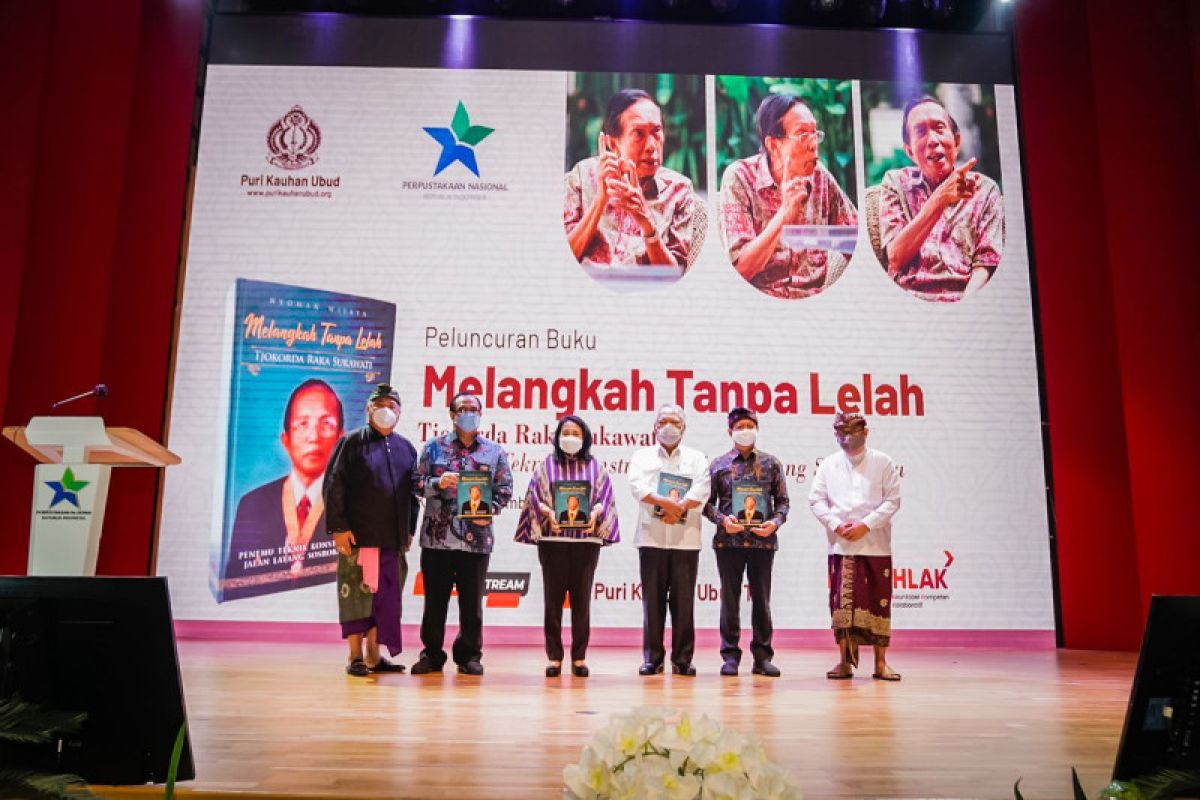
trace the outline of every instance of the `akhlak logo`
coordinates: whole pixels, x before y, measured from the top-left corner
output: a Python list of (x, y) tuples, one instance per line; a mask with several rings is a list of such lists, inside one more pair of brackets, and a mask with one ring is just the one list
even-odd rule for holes
[(434, 177), (456, 162), (460, 162), (470, 170), (476, 177), (480, 176), (474, 149), (477, 145), (494, 132), (493, 128), (471, 124), (468, 113), (463, 103), (459, 101), (450, 128), (432, 127), (424, 127), (424, 131), (443, 147), (434, 173)]
[(79, 509), (78, 493), (91, 482), (76, 479), (72, 469), (67, 467), (59, 481), (46, 481), (46, 485), (55, 492), (49, 507), (54, 508), (59, 502), (67, 501)]

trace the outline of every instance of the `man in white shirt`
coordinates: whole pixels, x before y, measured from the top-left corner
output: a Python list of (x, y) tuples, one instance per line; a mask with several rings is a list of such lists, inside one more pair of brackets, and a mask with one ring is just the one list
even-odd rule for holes
[(810, 509), (825, 528), (829, 543), (830, 606), (833, 629), (840, 653), (840, 662), (826, 674), (829, 679), (849, 679), (858, 665), (858, 644), (872, 644), (875, 660), (873, 679), (897, 682), (901, 677), (887, 665), (886, 652), (890, 641), (892, 580), (891, 519), (900, 506), (900, 470), (886, 454), (866, 447), (868, 430), (865, 418), (860, 414), (839, 412), (834, 419), (834, 431), (840, 450), (824, 459), (817, 468), (809, 498)]
[[(653, 428), (658, 444), (638, 450), (631, 456), (628, 475), (630, 487), (639, 503), (639, 515), (634, 544), (638, 547), (643, 595), (643, 663), (639, 669), (641, 676), (661, 673), (666, 653), (663, 641), (666, 613), (669, 607), (673, 632), (671, 658), (673, 674), (689, 676), (697, 674), (692, 663), (694, 648), (694, 600), (701, 540), (701, 508), (710, 496), (710, 481), (707, 458), (700, 451), (681, 445), (686, 425), (683, 409), (674, 405), (664, 405), (658, 410)], [(663, 474), (690, 481), (689, 489), (678, 499), (673, 499), (659, 482)]]

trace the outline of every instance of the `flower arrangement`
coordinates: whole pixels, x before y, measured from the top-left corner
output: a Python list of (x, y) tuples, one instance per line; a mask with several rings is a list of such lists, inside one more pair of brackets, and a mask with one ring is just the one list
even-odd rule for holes
[(802, 800), (802, 793), (790, 774), (768, 760), (760, 742), (721, 725), (706, 715), (696, 718), (675, 709), (643, 709), (613, 716), (607, 727), (597, 732), (582, 750), (579, 762), (564, 767), (563, 776), (567, 789), (565, 797), (573, 800)]

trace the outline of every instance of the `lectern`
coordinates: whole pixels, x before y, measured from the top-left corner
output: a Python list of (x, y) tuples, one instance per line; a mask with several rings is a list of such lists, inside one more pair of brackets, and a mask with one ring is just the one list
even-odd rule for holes
[(95, 572), (110, 475), (112, 467), (166, 467), (180, 462), (180, 458), (149, 437), (131, 428), (106, 427), (100, 417), (33, 417), (27, 425), (3, 428), (3, 435), (36, 459), (28, 567), (28, 575), (92, 576)]

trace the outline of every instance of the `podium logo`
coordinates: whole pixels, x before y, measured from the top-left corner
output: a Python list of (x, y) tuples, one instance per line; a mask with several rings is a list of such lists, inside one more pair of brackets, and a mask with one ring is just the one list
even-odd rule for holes
[(306, 114), (301, 106), (295, 105), (283, 116), (272, 125), (267, 134), (267, 142), (269, 153), (266, 160), (272, 165), (288, 170), (297, 170), (313, 165), (317, 161), (315, 154), (321, 143), (321, 134), (320, 129), (314, 120)]
[(81, 508), (78, 497), (79, 492), (91, 482), (76, 479), (71, 467), (66, 467), (59, 481), (48, 481), (44, 483), (55, 493), (49, 504), (49, 508), (53, 508), (62, 502), (68, 502), (77, 508)]
[(434, 178), (456, 162), (461, 163), (478, 178), (480, 174), (474, 148), (495, 131), (493, 128), (477, 125), (472, 125), (465, 105), (459, 100), (450, 128), (440, 127), (424, 127), (423, 130), (441, 146), (442, 150), (434, 174)]

